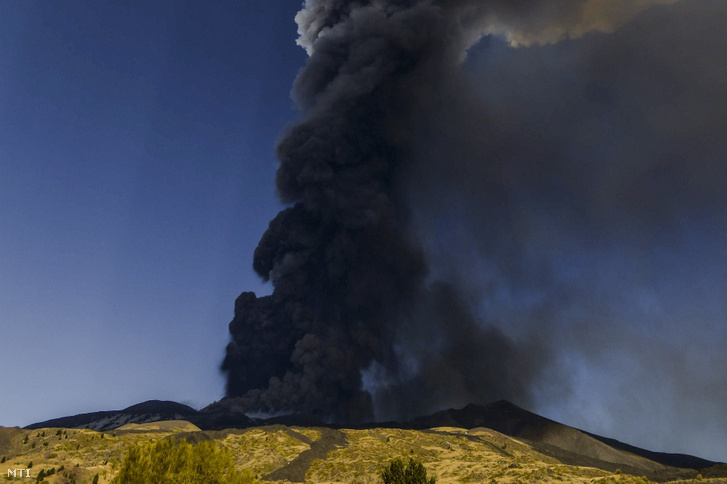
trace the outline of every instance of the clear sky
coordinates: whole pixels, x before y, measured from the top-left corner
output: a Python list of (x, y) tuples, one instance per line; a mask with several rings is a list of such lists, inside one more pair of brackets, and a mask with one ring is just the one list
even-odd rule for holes
[(225, 383), (218, 369), (223, 357), (235, 298), (243, 290), (269, 291), (252, 271), (252, 251), (278, 207), (273, 182), (276, 165), (274, 145), (281, 128), (295, 116), (289, 94), (292, 83), (307, 54), (295, 44), (296, 28), (293, 18), (300, 4), (296, 2), (225, 2), (212, 9), (199, 2), (82, 2), (8, 1), (0, 6), (0, 297), (1, 374), (0, 425), (22, 425), (56, 416), (109, 408), (121, 408), (150, 398), (178, 400), (199, 407), (223, 397)]
[[(220, 372), (235, 298), (242, 291), (271, 292), (252, 270), (252, 254), (269, 222), (283, 206), (275, 197), (275, 141), (298, 114), (289, 95), (297, 72), (306, 63), (307, 53), (295, 43), (300, 0), (200, 2), (107, 2), (7, 0), (0, 9), (0, 426), (15, 426), (78, 413), (121, 408), (150, 399), (174, 400), (200, 408), (224, 396), (224, 379)], [(540, 338), (553, 354), (529, 408), (562, 422), (655, 450), (688, 453), (727, 461), (727, 306), (726, 160), (724, 63), (727, 41), (713, 36), (722, 31), (727, 10), (714, 0), (684, 0), (652, 8), (614, 32), (569, 39), (553, 45), (513, 48), (501, 39), (487, 38), (471, 49), (464, 67), (474, 106), (486, 106), (486, 117), (449, 109), (432, 125), (443, 141), (422, 142), (423, 174), (412, 196), (413, 214), (434, 273), (466, 290), (483, 319), (501, 325), (512, 339)], [(482, 195), (482, 180), (493, 172), (492, 164), (472, 165), (473, 155), (512, 156), (511, 210), (499, 211), (497, 196)], [(487, 130), (490, 144), (468, 143)], [(455, 144), (454, 154), (435, 158)]]

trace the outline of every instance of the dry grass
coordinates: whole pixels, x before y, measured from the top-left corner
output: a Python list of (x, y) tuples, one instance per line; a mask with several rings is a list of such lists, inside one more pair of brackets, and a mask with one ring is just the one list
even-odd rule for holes
[(277, 469), (286, 465), (310, 446), (292, 437), (283, 430), (268, 430), (264, 428), (256, 428), (239, 435), (231, 434), (220, 442), (229, 448), (235, 458), (236, 467), (249, 469), (257, 476), (263, 476)]
[(379, 481), (378, 474), (382, 466), (394, 458), (413, 458), (422, 462), (430, 475), (436, 476), (439, 483), (488, 482), (588, 482), (595, 478), (610, 476), (607, 472), (595, 469), (566, 466), (553, 459), (537, 453), (524, 444), (500, 434), (492, 433), (495, 438), (490, 440), (484, 432), (471, 434), (462, 429), (440, 429), (429, 431), (417, 431), (394, 429), (373, 429), (369, 430), (345, 430), (349, 443), (349, 447), (332, 452), (326, 460), (314, 462), (307, 476), (307, 481), (321, 483), (371, 483)]
[[(380, 469), (394, 458), (413, 458), (422, 462), (430, 475), (435, 476), (439, 484), (462, 483), (633, 483), (642, 484), (649, 481), (641, 477), (609, 472), (594, 468), (564, 465), (554, 458), (541, 454), (525, 443), (488, 429), (439, 428), (423, 431), (380, 428), (363, 430), (343, 430), (348, 446), (330, 452), (325, 459), (314, 460), (306, 472), (306, 483), (378, 483)], [(77, 484), (89, 483), (97, 473), (101, 484), (108, 483), (115, 474), (126, 450), (131, 446), (157, 440), (185, 432), (202, 432), (185, 422), (147, 424), (128, 427), (126, 431), (99, 432), (88, 430), (50, 428), (37, 430), (0, 429), (5, 440), (5, 463), (0, 465), (0, 472), (4, 477), (10, 468), (25, 469), (32, 462), (31, 477), (54, 468), (57, 472), (45, 480), (50, 484), (64, 484), (69, 482), (70, 474), (75, 474)], [(260, 478), (292, 462), (322, 436), (321, 430), (296, 427), (275, 426), (249, 429), (220, 435), (219, 443), (231, 450), (239, 469), (247, 468)], [(724, 483), (724, 479), (705, 479), (679, 482)]]

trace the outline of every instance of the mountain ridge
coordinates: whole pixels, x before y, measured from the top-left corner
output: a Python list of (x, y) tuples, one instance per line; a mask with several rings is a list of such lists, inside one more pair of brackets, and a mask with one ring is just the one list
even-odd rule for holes
[[(409, 422), (414, 424), (413, 428), (428, 428), (441, 421), (449, 421), (463, 428), (485, 427), (512, 436), (526, 439), (530, 441), (549, 443), (569, 450), (576, 445), (589, 445), (599, 447), (593, 442), (588, 441), (589, 438), (611, 448), (631, 453), (668, 466), (684, 468), (704, 468), (718, 463), (688, 454), (656, 452), (630, 445), (611, 438), (601, 436), (560, 423), (521, 408), (505, 399), (485, 405), (470, 404), (459, 410), (454, 409), (442, 410), (431, 415), (414, 419)], [(573, 445), (568, 445), (567, 439), (574, 439)]]
[(655, 452), (577, 429), (531, 412), (505, 400), (484, 405), (470, 404), (460, 409), (448, 409), (402, 422), (378, 422), (355, 425), (327, 425), (311, 415), (303, 414), (284, 415), (267, 418), (251, 418), (236, 408), (234, 402), (219, 402), (199, 410), (171, 401), (149, 400), (118, 411), (95, 412), (49, 420), (29, 425), (25, 429), (37, 429), (51, 427), (84, 428), (99, 431), (110, 431), (128, 424), (141, 424), (165, 420), (185, 420), (197, 426), (204, 432), (219, 431), (225, 429), (248, 429), (254, 427), (273, 427), (278, 426), (341, 429), (370, 429), (383, 428), (425, 431), (440, 428), (457, 428), (472, 431), (488, 429), (525, 442), (541, 453), (569, 465), (593, 467), (613, 472), (619, 470), (635, 475), (648, 475), (659, 480), (665, 480), (679, 469), (700, 471), (708, 469), (719, 477), (727, 477), (727, 465), (690, 455)]

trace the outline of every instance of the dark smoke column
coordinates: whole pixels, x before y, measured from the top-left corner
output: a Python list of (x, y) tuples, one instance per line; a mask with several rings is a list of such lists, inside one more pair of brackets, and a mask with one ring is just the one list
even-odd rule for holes
[[(523, 398), (540, 362), (529, 350), (529, 359), (496, 329), (486, 327), (475, 319), (452, 287), (428, 280), (424, 253), (411, 236), (406, 205), (406, 180), (415, 166), (416, 125), (426, 113), (426, 100), (451, 92), (450, 78), (470, 45), (487, 32), (505, 35), (515, 44), (538, 41), (539, 30), (557, 35), (587, 31), (577, 14), (555, 19), (551, 13), (581, 11), (587, 0), (560, 0), (560, 8), (542, 8), (549, 1), (399, 0), (377, 1), (308, 0), (297, 18), (301, 44), (311, 55), (295, 82), (292, 95), (302, 110), (301, 121), (287, 130), (277, 150), (280, 163), (276, 183), (281, 199), (291, 205), (271, 222), (254, 254), (254, 270), (274, 285), (273, 295), (259, 298), (250, 292), (241, 294), (235, 304), (235, 316), (230, 325), (231, 339), (222, 368), (228, 374), (227, 393), (247, 411), (284, 412), (310, 412), (330, 420), (352, 422), (373, 418), (375, 406), (380, 416), (398, 418), (434, 410), (439, 407), (500, 398)], [(540, 18), (541, 10), (552, 17)]]
[(350, 7), (347, 1), (327, 4), (310, 2), (300, 16), (311, 15), (310, 35), (319, 35), (309, 61), (297, 78), (292, 95), (303, 110), (302, 120), (288, 130), (277, 148), (280, 161), (276, 184), (282, 200), (295, 204), (273, 219), (254, 254), (254, 270), (275, 285), (273, 295), (259, 298), (244, 292), (235, 303), (235, 317), (230, 326), (232, 337), (222, 369), (228, 373), (227, 396), (242, 397), (247, 410), (278, 411), (306, 411), (337, 420), (350, 421), (372, 418), (372, 397), (363, 390), (361, 373), (374, 362), (394, 361), (391, 346), (400, 313), (417, 297), (427, 270), (420, 250), (405, 238), (406, 212), (397, 196), (404, 150), (397, 139), (406, 127), (411, 101), (406, 80), (420, 67), (423, 54), (434, 50), (421, 26), (420, 9), (405, 5), (386, 7)]

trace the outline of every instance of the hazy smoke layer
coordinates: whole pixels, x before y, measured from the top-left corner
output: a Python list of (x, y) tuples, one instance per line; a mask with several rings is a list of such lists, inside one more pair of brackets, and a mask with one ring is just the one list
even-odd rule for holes
[(720, 0), (683, 0), (672, 5), (650, 8), (611, 34), (591, 34), (576, 40), (514, 49), (504, 40), (489, 36), (471, 49), (457, 76), (448, 77), (448, 87), (422, 99), (414, 128), (417, 164), (408, 179), (413, 217), (433, 274), (454, 284), (478, 304), (476, 312), (503, 329), (510, 336), (535, 335), (550, 350), (550, 367), (533, 386), (535, 408), (565, 422), (649, 448), (688, 452), (723, 460), (727, 447), (727, 381), (724, 376), (727, 365), (727, 156), (727, 64), (722, 60), (727, 54), (727, 3)]
[[(280, 163), (276, 182), (281, 199), (292, 204), (272, 221), (254, 254), (254, 269), (275, 286), (271, 297), (244, 293), (238, 298), (223, 370), (228, 373), (228, 396), (237, 397), (246, 411), (307, 411), (342, 422), (373, 418), (410, 416), (453, 405), (507, 398), (526, 403), (542, 370), (552, 359), (532, 312), (522, 319), (528, 330), (520, 335), (501, 324), (500, 311), (473, 311), (466, 282), (441, 261), (457, 255), (441, 251), (434, 275), (430, 261), (438, 243), (448, 245), (447, 220), (461, 220), (478, 235), (474, 251), (491, 265), (483, 268), (483, 280), (504, 277), (487, 290), (522, 290), (553, 280), (547, 267), (533, 271), (531, 243), (559, 244), (537, 229), (551, 217), (563, 217), (580, 226), (589, 224), (593, 206), (568, 205), (565, 211), (554, 197), (571, 196), (590, 204), (583, 192), (593, 188), (568, 179), (581, 177), (577, 171), (562, 170), (560, 138), (521, 123), (528, 115), (515, 119), (487, 102), (462, 72), (467, 50), (486, 34), (498, 34), (512, 46), (554, 42), (594, 31), (611, 32), (651, 5), (672, 1), (596, 0), (410, 0), (368, 1), (308, 0), (298, 16), (299, 42), (311, 56), (294, 84), (293, 97), (302, 110), (301, 121), (287, 130), (278, 147)], [(458, 200), (466, 205), (475, 200), (478, 210), (457, 210)], [(431, 234), (438, 222), (442, 231), (420, 240), (416, 230)], [(553, 295), (567, 307), (571, 292)], [(605, 212), (611, 213), (608, 204), (595, 206)], [(461, 196), (446, 198), (461, 189)]]

